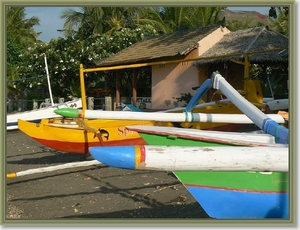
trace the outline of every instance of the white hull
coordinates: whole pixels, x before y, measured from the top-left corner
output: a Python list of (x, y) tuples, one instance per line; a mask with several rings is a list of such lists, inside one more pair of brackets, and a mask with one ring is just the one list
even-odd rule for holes
[(277, 100), (272, 100), (266, 103), (272, 111), (283, 110), (289, 109), (289, 99), (275, 99)]
[(62, 104), (58, 104), (52, 107), (49, 107), (32, 110), (23, 112), (20, 112), (12, 114), (8, 114), (7, 117), (7, 130), (13, 130), (18, 129), (18, 119), (20, 119), (30, 121), (38, 121), (42, 119), (49, 118), (62, 117), (54, 112), (55, 109), (62, 108), (82, 108), (82, 103), (81, 99), (77, 99), (75, 100), (69, 101)]

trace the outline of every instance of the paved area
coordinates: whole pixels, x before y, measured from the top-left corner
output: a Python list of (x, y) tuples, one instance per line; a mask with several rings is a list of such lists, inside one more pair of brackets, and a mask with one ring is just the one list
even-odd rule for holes
[[(191, 218), (202, 221), (209, 220), (207, 215), (200, 206), (185, 188), (171, 172), (137, 171), (118, 169), (100, 164), (96, 165), (64, 169), (50, 172), (43, 172), (6, 179), (5, 193), (6, 193), (5, 221), (9, 222), (44, 220), (57, 223), (57, 220), (68, 221), (74, 224), (75, 219), (94, 221), (106, 221), (114, 223), (119, 219), (133, 221), (144, 218), (151, 218), (150, 221), (160, 220), (171, 218), (177, 218), (182, 219)], [(80, 162), (91, 160), (90, 157), (65, 153), (53, 150), (40, 144), (20, 131), (7, 131), (6, 173), (19, 172), (26, 170), (65, 164), (73, 162)]]

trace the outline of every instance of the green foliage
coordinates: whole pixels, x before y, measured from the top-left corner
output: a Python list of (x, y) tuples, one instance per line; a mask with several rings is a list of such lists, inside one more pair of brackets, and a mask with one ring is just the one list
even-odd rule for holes
[(39, 93), (37, 93), (30, 92), (26, 94), (28, 95), (27, 96), (26, 99), (29, 100), (34, 100), (32, 99), (39, 100), (44, 100), (45, 99), (44, 95), (43, 95)]
[(289, 97), (288, 96), (287, 85), (286, 80), (287, 82), (287, 78), (283, 75), (268, 75), (270, 76), (265, 76), (267, 79), (267, 77), (269, 78), (269, 82), (263, 81), (262, 87), (263, 95), (267, 97), (272, 97), (272, 92), (273, 94), (275, 99), (280, 99)]
[[(22, 82), (16, 83), (14, 82), (19, 79), (19, 72), (20, 74), (19, 66), (24, 65), (28, 60), (20, 58), (26, 50), (30, 45), (35, 43), (38, 35), (34, 30), (32, 26), (39, 25), (39, 19), (35, 17), (29, 19), (25, 19), (25, 11), (24, 7), (6, 7), (6, 20), (7, 42), (7, 60), (6, 58), (7, 67), (7, 86), (6, 90), (7, 94), (11, 94), (15, 97), (22, 94), (21, 93), (24, 89), (24, 85)], [(23, 86), (21, 90), (18, 86), (15, 88), (15, 85)]]
[(201, 27), (216, 23), (220, 10), (226, 7), (81, 7), (79, 11), (77, 11), (70, 9), (63, 11), (60, 17), (65, 20), (64, 27), (62, 31), (66, 37), (73, 36), (78, 39), (83, 40), (94, 34), (102, 35), (106, 34), (111, 37), (115, 31), (119, 31), (124, 28), (134, 29), (142, 25), (146, 25), (154, 29), (159, 33), (169, 33), (177, 30), (190, 29)]
[[(24, 52), (19, 58), (22, 65), (18, 66), (20, 78), (24, 79), (47, 74), (45, 73), (45, 63), (44, 54), (46, 54), (48, 67), (53, 95), (66, 98), (67, 96), (80, 97), (79, 65), (83, 64), (84, 68), (92, 68), (96, 67), (95, 62), (104, 59), (141, 40), (146, 36), (152, 36), (156, 34), (155, 30), (148, 26), (140, 26), (135, 29), (122, 28), (122, 30), (113, 32), (112, 37), (106, 34), (100, 35), (93, 35), (82, 41), (69, 37), (65, 39), (61, 38), (53, 39), (48, 43), (37, 43)], [(86, 73), (85, 78), (86, 88), (88, 93), (88, 88), (91, 83), (97, 83), (103, 80), (103, 76), (108, 80), (108, 88), (115, 89), (115, 78), (112, 71)], [(18, 82), (17, 87), (22, 91), (30, 85), (40, 84), (47, 87), (47, 77)], [(122, 77), (122, 82), (125, 84), (132, 81), (129, 78), (129, 69)], [(128, 94), (131, 90), (128, 90), (124, 93)], [(141, 79), (145, 77), (140, 75)]]
[(217, 23), (218, 19), (218, 14), (220, 10), (226, 7), (160, 7), (154, 8), (156, 7), (150, 7), (143, 11), (144, 15), (140, 21), (142, 22), (146, 22), (151, 25), (160, 33), (168, 33), (180, 30), (193, 29)]
[(256, 64), (252, 66), (251, 70), (253, 78), (254, 78), (260, 81), (263, 95), (263, 97), (272, 97), (272, 91), (275, 98), (275, 99), (286, 98), (288, 97), (287, 80), (288, 79), (287, 72), (287, 66), (283, 65), (269, 66)]
[(269, 17), (273, 19), (273, 22), (271, 27), (278, 32), (287, 36), (289, 36), (289, 7), (271, 7), (269, 11)]
[[(51, 84), (52, 92), (55, 97), (80, 97), (79, 65), (83, 64), (84, 68), (95, 68), (97, 63), (142, 40), (147, 36), (152, 36), (162, 33), (169, 33), (175, 30), (196, 28), (216, 23), (218, 14), (223, 7), (84, 7), (83, 12), (63, 12), (65, 23), (63, 31), (67, 38), (52, 39), (48, 44), (36, 40), (38, 34), (33, 30), (33, 26), (38, 24), (38, 18), (24, 19), (24, 7), (12, 7), (7, 12), (8, 29), (7, 44), (7, 80), (10, 81), (7, 88), (16, 96), (22, 96), (25, 89), (34, 89), (40, 87), (47, 88), (47, 83), (44, 54), (46, 55)], [(101, 72), (85, 73), (85, 79), (87, 96), (94, 96), (99, 93), (91, 90), (95, 86), (102, 89), (101, 94), (115, 94), (115, 71), (102, 71)], [(139, 96), (151, 96), (151, 67), (138, 68), (138, 77), (137, 82)], [(121, 70), (121, 96), (132, 96), (132, 69)], [(189, 102), (191, 94), (182, 94), (181, 98), (175, 98), (180, 102), (184, 101)], [(248, 20), (232, 25), (236, 28), (245, 27)], [(37, 78), (31, 77), (44, 76)]]
[[(269, 17), (270, 17), (274, 19), (277, 19), (278, 18), (277, 11), (278, 11), (280, 15), (282, 13), (286, 16), (290, 15), (289, 14), (289, 7), (272, 7), (269, 10), (269, 15), (268, 13)], [(277, 10), (275, 9), (277, 8)]]
[(62, 31), (66, 37), (73, 36), (77, 39), (83, 40), (87, 38), (92, 35), (101, 35), (105, 34), (111, 37), (114, 32), (119, 31), (124, 28), (135, 29), (139, 25), (143, 25), (139, 20), (139, 16), (143, 9), (143, 7), (81, 7), (79, 11), (72, 9), (68, 9), (62, 12), (60, 18), (65, 19), (64, 26)]
[(260, 22), (259, 21), (256, 25), (252, 25), (251, 21), (252, 21), (250, 17), (246, 16), (243, 20), (227, 20), (226, 23), (227, 28), (231, 31), (243, 30), (244, 29), (256, 27), (265, 26)]
[(174, 98), (178, 101), (176, 102), (184, 102), (186, 103), (182, 106), (186, 106), (189, 102), (193, 96), (189, 93), (181, 93), (181, 97), (177, 98)]
[(32, 17), (28, 19), (25, 19), (25, 8), (23, 7), (6, 7), (6, 24), (7, 34), (11, 34), (11, 38), (15, 39), (16, 42), (23, 44), (23, 46), (27, 45), (27, 46), (36, 42), (38, 35), (38, 33), (34, 31), (33, 27), (37, 25), (39, 25), (39, 19), (36, 17)]
[(19, 64), (20, 62), (19, 56), (24, 52), (26, 48), (25, 47), (23, 43), (17, 42), (14, 38), (12, 34), (8, 34), (7, 37), (7, 62), (8, 68), (12, 67)]

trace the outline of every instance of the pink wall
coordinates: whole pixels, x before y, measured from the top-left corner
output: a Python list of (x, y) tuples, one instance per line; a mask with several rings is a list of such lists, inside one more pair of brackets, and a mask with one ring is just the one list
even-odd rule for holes
[[(168, 109), (183, 105), (176, 104), (176, 98), (180, 97), (182, 93), (186, 93), (190, 92), (192, 95), (196, 92), (191, 87), (197, 86), (202, 83), (199, 78), (199, 72), (196, 66), (192, 66), (193, 61), (183, 62), (178, 64), (174, 64), (158, 65), (152, 66), (152, 109)], [(194, 50), (187, 55), (185, 59), (190, 59), (198, 57), (210, 48), (222, 38), (226, 34), (230, 32), (228, 29), (221, 27), (203, 39), (199, 43), (199, 48)]]

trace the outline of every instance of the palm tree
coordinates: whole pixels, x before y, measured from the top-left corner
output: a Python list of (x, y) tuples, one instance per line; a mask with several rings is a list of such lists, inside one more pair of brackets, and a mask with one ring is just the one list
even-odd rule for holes
[(36, 43), (39, 33), (35, 32), (33, 28), (35, 25), (39, 25), (39, 18), (35, 17), (32, 17), (28, 19), (25, 19), (25, 7), (6, 7), (6, 17), (7, 45), (7, 67), (7, 75), (6, 77), (8, 81), (7, 88), (7, 94), (11, 90), (13, 90), (14, 80), (19, 79), (19, 66), (21, 62), (24, 64), (20, 56), (24, 53), (27, 48)]
[(102, 34), (103, 32), (104, 19), (103, 21), (104, 13), (104, 11), (102, 7), (81, 7), (79, 12), (70, 8), (62, 11), (60, 18), (65, 20), (64, 23), (62, 31), (66, 37), (75, 35), (79, 37), (80, 38), (85, 38), (93, 34), (97, 33)]
[[(271, 7), (271, 8), (269, 11), (269, 17), (273, 19), (272, 28), (280, 33), (281, 33), (287, 36), (289, 35), (289, 11), (288, 7)], [(277, 13), (278, 10), (278, 15)]]
[(142, 7), (81, 7), (79, 11), (72, 9), (68, 9), (61, 12), (60, 18), (65, 20), (62, 31), (66, 37), (76, 35), (78, 39), (84, 39), (94, 34), (106, 34), (111, 35), (115, 31), (121, 30), (121, 28), (135, 28), (139, 24), (144, 23), (140, 19), (140, 15), (144, 8)]
[(212, 24), (216, 24), (218, 21), (218, 15), (222, 9), (224, 9), (227, 7), (194, 7), (193, 10), (194, 10), (193, 15), (191, 21), (192, 21), (192, 25), (195, 26), (199, 27), (202, 26), (207, 26)]
[(84, 39), (93, 34), (106, 34), (111, 35), (115, 31), (121, 30), (124, 27), (133, 29), (138, 25), (151, 25), (154, 29), (160, 33), (169, 33), (178, 30), (195, 28), (212, 24), (217, 22), (217, 16), (221, 9), (226, 7), (191, 7), (81, 7), (80, 12), (73, 9), (69, 9), (62, 11), (60, 18), (65, 20), (64, 25), (62, 30), (66, 36), (72, 36), (76, 35), (78, 39)]
[(191, 14), (193, 10), (193, 8), (189, 7), (166, 7), (162, 9), (162, 12), (164, 20), (165, 25), (172, 31), (188, 29), (191, 25)]
[(105, 33), (109, 35), (110, 35), (114, 32), (112, 31), (118, 31), (122, 29), (123, 28), (128, 28), (132, 29), (136, 28), (138, 24), (144, 24), (142, 20), (141, 19), (141, 15), (144, 9), (144, 7), (108, 7), (104, 9), (107, 13), (105, 15), (106, 21), (105, 19), (106, 25), (106, 29)]
[(165, 13), (165, 8), (161, 7), (147, 7), (142, 10), (141, 13), (140, 17), (138, 21), (138, 24), (147, 24), (152, 26), (158, 33), (163, 34), (173, 32), (173, 30), (166, 24), (165, 20), (165, 16), (164, 11)]
[(39, 18), (35, 17), (32, 17), (28, 19), (25, 19), (25, 8), (23, 7), (6, 7), (6, 23), (7, 33), (13, 36), (14, 39), (19, 42), (25, 44), (29, 46), (37, 41), (38, 36), (40, 33), (35, 32), (33, 28), (34, 26), (39, 25)]
[(193, 29), (200, 27), (206, 26), (211, 24), (215, 24), (218, 20), (218, 15), (221, 10), (226, 7), (158, 7), (154, 8), (152, 7), (145, 10), (143, 15), (144, 19), (140, 19), (141, 22), (151, 24), (158, 32), (163, 33), (168, 33), (173, 32), (178, 30)]

